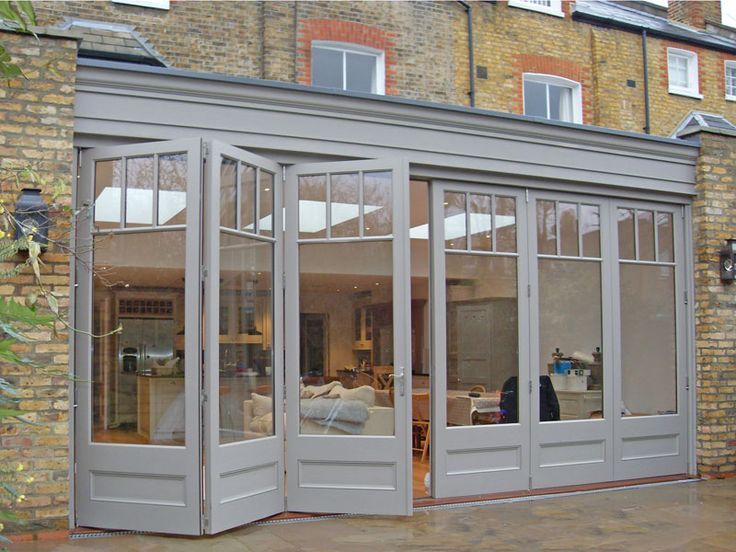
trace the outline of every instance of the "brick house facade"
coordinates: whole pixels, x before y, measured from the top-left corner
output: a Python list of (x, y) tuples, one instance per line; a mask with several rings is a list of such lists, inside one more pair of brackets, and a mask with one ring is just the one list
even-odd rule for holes
[[(76, 53), (79, 36), (53, 30), (65, 17), (133, 25), (174, 68), (311, 85), (311, 40), (325, 40), (356, 44), (382, 50), (385, 55), (385, 90), (387, 95), (464, 106), (471, 105), (467, 10), (458, 2), (190, 2), (172, 0), (167, 11), (111, 2), (34, 2), (40, 25), (45, 26), (39, 39), (2, 32), (2, 43), (26, 70), (27, 80), (14, 81), (0, 91), (0, 151), (3, 166), (38, 161), (44, 173), (72, 182)], [(583, 124), (641, 133), (646, 125), (641, 33), (592, 24), (574, 18), (574, 2), (562, 1), (560, 18), (495, 2), (472, 3), (474, 104), (477, 108), (523, 115), (523, 73), (541, 73), (581, 83)], [(695, 251), (698, 441), (698, 469), (704, 476), (736, 473), (736, 412), (734, 408), (734, 360), (730, 350), (736, 340), (736, 329), (732, 323), (733, 290), (718, 281), (718, 247), (734, 233), (728, 215), (736, 206), (732, 175), (736, 137), (728, 133), (701, 132), (701, 158), (697, 168), (698, 196), (693, 206)], [(23, 407), (36, 411), (40, 426), (5, 425), (0, 432), (0, 460), (22, 458), (34, 480), (20, 511), (42, 529), (66, 528), (70, 491), (68, 481), (69, 395), (65, 370), (69, 361), (68, 337), (62, 332), (58, 337), (40, 335), (33, 356), (57, 370), (53, 375), (39, 370), (5, 371), (25, 389)], [(728, 51), (651, 35), (646, 39), (651, 134), (668, 137), (691, 111), (715, 113), (736, 121), (736, 103), (725, 99), (724, 62), (736, 60), (736, 47)], [(669, 93), (667, 48), (685, 49), (698, 55), (699, 99)], [(718, 20), (717, 2), (671, 2), (669, 18), (697, 28)], [(46, 282), (65, 298), (69, 295), (69, 259), (58, 250), (44, 254)], [(24, 295), (32, 279), (23, 275), (0, 289), (2, 296)], [(61, 205), (70, 205), (71, 195), (60, 198)]]

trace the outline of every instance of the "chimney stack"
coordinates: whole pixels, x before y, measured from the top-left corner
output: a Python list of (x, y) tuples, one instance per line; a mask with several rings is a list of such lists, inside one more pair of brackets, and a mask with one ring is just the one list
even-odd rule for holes
[(706, 29), (706, 22), (721, 24), (721, 3), (717, 0), (670, 0), (668, 4), (668, 17), (671, 21), (682, 23), (695, 28)]

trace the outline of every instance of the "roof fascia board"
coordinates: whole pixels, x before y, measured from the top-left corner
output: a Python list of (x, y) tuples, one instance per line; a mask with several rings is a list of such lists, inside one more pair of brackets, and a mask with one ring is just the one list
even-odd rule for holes
[[(574, 181), (636, 189), (667, 190), (677, 194), (691, 194), (698, 148), (682, 141), (573, 125), (555, 125), (474, 109), (389, 98), (330, 93), (296, 85), (186, 73), (175, 70), (85, 61), (78, 66), (76, 136), (115, 135), (156, 140), (203, 133), (244, 147), (291, 151), (310, 155), (379, 157), (402, 155), (416, 163), (501, 173), (505, 172), (539, 178)], [(173, 117), (174, 111), (192, 113), (190, 118)], [(236, 121), (248, 115), (246, 125)]]
[(389, 119), (397, 123), (423, 123), (433, 125), (452, 125), (484, 134), (493, 133), (541, 140), (550, 139), (556, 143), (583, 144), (587, 149), (600, 145), (609, 151), (613, 146), (626, 153), (661, 156), (665, 155), (673, 160), (692, 161), (698, 156), (690, 145), (684, 145), (679, 140), (590, 126), (531, 119), (523, 116), (480, 109), (399, 98), (326, 91), (289, 83), (205, 74), (151, 66), (137, 66), (101, 60), (80, 59), (78, 65), (77, 88), (82, 91), (97, 87), (115, 88), (121, 93), (143, 93), (168, 97), (174, 94), (205, 102), (227, 102), (268, 106), (272, 108), (318, 110), (330, 116), (361, 117)]

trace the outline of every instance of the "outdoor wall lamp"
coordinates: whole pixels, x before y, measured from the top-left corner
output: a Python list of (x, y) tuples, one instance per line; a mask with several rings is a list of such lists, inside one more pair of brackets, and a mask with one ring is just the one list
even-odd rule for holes
[(41, 197), (41, 190), (36, 188), (24, 188), (21, 192), (16, 201), (15, 212), (15, 221), (16, 225), (15, 234), (15, 240), (32, 235), (32, 239), (40, 245), (42, 250), (46, 250), (48, 246), (48, 230), (50, 223), (48, 215), (48, 207)]
[(728, 239), (725, 246), (720, 251), (720, 275), (721, 281), (730, 283), (733, 282), (736, 276), (736, 239)]

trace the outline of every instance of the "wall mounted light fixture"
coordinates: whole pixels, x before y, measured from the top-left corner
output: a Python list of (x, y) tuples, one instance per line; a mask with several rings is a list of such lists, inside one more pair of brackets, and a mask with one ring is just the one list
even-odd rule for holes
[(48, 247), (48, 231), (50, 222), (48, 215), (48, 207), (41, 197), (41, 190), (34, 188), (24, 188), (21, 192), (16, 201), (15, 215), (16, 225), (15, 238), (18, 239), (33, 234), (33, 240), (41, 245), (41, 249), (44, 250)]
[(736, 277), (736, 239), (728, 239), (725, 246), (720, 251), (720, 275), (721, 281), (730, 283), (733, 282)]

